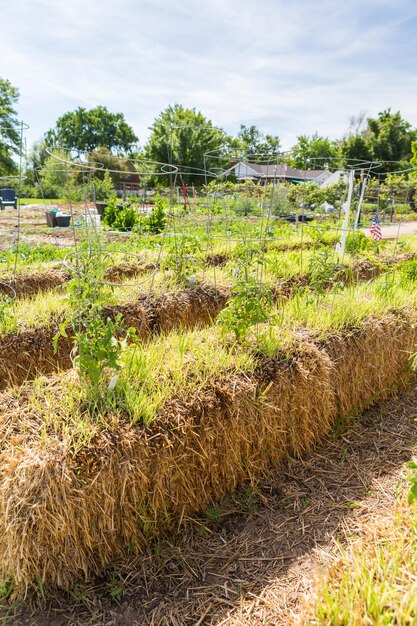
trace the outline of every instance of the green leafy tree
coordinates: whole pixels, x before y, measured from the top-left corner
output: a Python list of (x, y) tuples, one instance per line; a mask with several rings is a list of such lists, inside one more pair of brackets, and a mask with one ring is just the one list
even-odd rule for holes
[[(393, 113), (388, 109), (378, 114), (378, 118), (368, 118), (368, 127), (366, 132), (372, 155), (375, 160), (390, 161), (404, 161), (405, 165), (409, 162), (412, 155), (412, 142), (417, 139), (417, 131), (413, 130), (411, 124), (402, 118), (400, 112)], [(387, 164), (386, 170), (399, 170), (398, 163), (392, 163), (391, 165)]]
[(66, 113), (57, 120), (55, 127), (45, 134), (45, 139), (49, 145), (58, 145), (63, 148), (90, 152), (96, 148), (103, 147), (120, 154), (128, 152), (138, 140), (132, 128), (127, 124), (122, 113), (110, 113), (105, 106), (98, 106), (89, 110), (79, 106), (75, 111)]
[(61, 149), (54, 152), (62, 161), (58, 160), (53, 156), (49, 156), (46, 160), (44, 165), (39, 171), (39, 181), (41, 186), (43, 198), (56, 198), (60, 199), (64, 198), (68, 200), (77, 201), (81, 199), (82, 195), (82, 190), (79, 185), (77, 179), (77, 172), (73, 165), (69, 162), (69, 154)]
[(386, 172), (406, 169), (409, 165), (412, 154), (412, 144), (417, 138), (417, 131), (413, 129), (410, 123), (403, 119), (400, 112), (392, 113), (390, 109), (379, 113), (376, 118), (368, 118), (366, 128), (344, 138), (340, 144), (340, 152), (342, 163), (347, 164), (351, 160), (384, 161), (381, 171)]
[(264, 135), (255, 125), (249, 126), (241, 125), (235, 141), (231, 142), (231, 147), (240, 149), (254, 162), (264, 160), (276, 154), (280, 148), (280, 137), (268, 134)]
[(296, 168), (305, 169), (324, 169), (324, 165), (333, 170), (338, 168), (338, 141), (333, 141), (326, 137), (321, 137), (316, 133), (310, 136), (306, 135), (302, 135), (298, 136), (296, 145), (292, 149), (292, 156), (289, 160), (289, 164)]
[(15, 173), (17, 169), (13, 156), (19, 154), (21, 145), (18, 123), (16, 116), (17, 114), (15, 107), (19, 97), (19, 92), (17, 88), (13, 87), (9, 80), (0, 77), (0, 175), (6, 175)]
[[(156, 119), (151, 128), (151, 134), (145, 149), (146, 158), (157, 162), (177, 165), (182, 167), (182, 177), (186, 184), (202, 185), (205, 181), (203, 173), (205, 166), (215, 165), (222, 166), (222, 151), (226, 145), (223, 131), (213, 126), (212, 122), (194, 109), (188, 109), (179, 104), (168, 106)], [(219, 151), (218, 155), (205, 159), (205, 154), (214, 151)], [(166, 184), (169, 180), (169, 176), (156, 179)]]
[(372, 150), (368, 140), (365, 134), (360, 134), (356, 135), (350, 135), (344, 138), (340, 143), (340, 151), (341, 161), (344, 166), (365, 160), (372, 160)]
[(96, 168), (93, 175), (97, 178), (104, 179), (105, 173), (109, 171), (112, 181), (117, 182), (123, 180), (128, 176), (129, 172), (134, 170), (134, 165), (126, 159), (114, 156), (108, 148), (100, 147), (95, 149), (88, 155), (87, 164), (90, 167)]

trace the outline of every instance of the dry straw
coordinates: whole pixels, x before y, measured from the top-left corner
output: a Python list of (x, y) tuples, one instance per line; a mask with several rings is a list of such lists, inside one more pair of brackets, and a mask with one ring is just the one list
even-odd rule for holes
[[(147, 339), (153, 335), (179, 328), (190, 328), (209, 324), (225, 306), (230, 293), (226, 288), (204, 284), (189, 289), (172, 293), (168, 292), (158, 295), (143, 295), (132, 302), (107, 308), (106, 312), (110, 317), (121, 312), (127, 325), (136, 328), (140, 339)], [(71, 364), (70, 354), (72, 343), (70, 339), (65, 341), (61, 339), (57, 355), (53, 352), (52, 341), (61, 320), (56, 319), (36, 328), (0, 336), (0, 390), (11, 384), (21, 384), (39, 374), (47, 374), (55, 371), (69, 368)], [(351, 269), (342, 268), (338, 279), (348, 284), (375, 277), (383, 272), (383, 266), (379, 267), (365, 261), (357, 264)], [(300, 288), (309, 284), (309, 276), (295, 276), (281, 280), (274, 286), (274, 301), (289, 297)], [(137, 274), (137, 267), (127, 264), (122, 264), (109, 269), (108, 280), (117, 280)], [(414, 258), (414, 253), (405, 253), (400, 258), (387, 260), (386, 265), (394, 265)], [(37, 274), (27, 278), (37, 281)], [(145, 265), (148, 271), (156, 266)]]
[(392, 387), (404, 384), (409, 378), (409, 352), (415, 344), (417, 333), (411, 318), (390, 313), (382, 319), (365, 321), (355, 332), (343, 332), (321, 341), (300, 340), (290, 357), (265, 361), (253, 375), (232, 373), (188, 398), (170, 398), (148, 428), (123, 422), (115, 429), (102, 430), (77, 456), (72, 455), (67, 442), (49, 433), (46, 441), (39, 438), (39, 425), (33, 415), (29, 416), (23, 392), (18, 398), (10, 392), (3, 395), (0, 417), (0, 438), (2, 442), (0, 461), (0, 557), (3, 573), (14, 577), (17, 590), (23, 591), (39, 579), (47, 586), (66, 586), (100, 572), (117, 556), (133, 548), (139, 552), (151, 540), (165, 531), (177, 529), (187, 517), (232, 491), (247, 479), (255, 481), (289, 455), (302, 455), (325, 433), (336, 418), (364, 408), (377, 400), (388, 396)]
[[(166, 332), (176, 328), (188, 328), (210, 324), (226, 303), (228, 295), (226, 290), (208, 285), (201, 285), (182, 291), (152, 296), (141, 296), (136, 301), (126, 304), (109, 307), (104, 313), (111, 317), (118, 313), (122, 314), (126, 324), (137, 329), (138, 335), (143, 340), (148, 339), (155, 334)], [(53, 338), (58, 331), (60, 320), (52, 320), (46, 325), (37, 328), (0, 336), (0, 390), (12, 384), (19, 385), (39, 374), (47, 374), (62, 369), (68, 369), (71, 365), (70, 353), (72, 346), (71, 338), (61, 338), (58, 344), (58, 352), (54, 353)]]

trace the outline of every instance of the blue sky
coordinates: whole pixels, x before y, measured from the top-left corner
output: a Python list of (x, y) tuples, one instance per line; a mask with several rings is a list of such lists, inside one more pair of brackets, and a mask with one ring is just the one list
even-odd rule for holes
[(388, 107), (399, 111), (417, 127), (417, 2), (413, 0), (324, 0), (317, 2), (302, 0), (93, 0), (1, 0), (0, 74), (20, 89), (19, 116), (31, 127), (26, 136), (29, 144), (52, 126), (60, 115), (79, 106), (89, 108), (101, 104), (114, 112), (123, 112), (144, 145), (153, 119), (168, 105), (178, 102), (188, 107), (195, 107), (227, 132), (236, 133), (240, 123), (256, 124), (262, 131), (280, 135), (284, 148), (289, 148), (300, 134), (318, 132), (333, 139), (348, 131), (350, 117), (363, 110), (371, 116)]

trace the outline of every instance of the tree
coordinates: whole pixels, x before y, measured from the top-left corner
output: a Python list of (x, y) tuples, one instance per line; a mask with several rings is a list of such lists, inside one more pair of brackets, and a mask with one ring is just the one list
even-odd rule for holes
[[(168, 106), (155, 120), (151, 128), (151, 134), (145, 149), (145, 157), (154, 161), (181, 166), (181, 175), (185, 183), (201, 185), (205, 182), (204, 169), (210, 165), (220, 167), (224, 166), (224, 152), (226, 145), (225, 135), (222, 130), (213, 126), (212, 122), (194, 109), (188, 109), (179, 104)], [(164, 176), (162, 181), (166, 183), (169, 177)], [(207, 153), (211, 154), (204, 158)], [(161, 177), (157, 177), (160, 182)]]
[[(368, 118), (368, 124), (366, 133), (372, 156), (374, 160), (389, 161), (402, 161), (406, 167), (412, 155), (412, 142), (417, 139), (417, 133), (412, 128), (411, 124), (402, 118), (400, 112), (392, 113), (390, 108), (378, 114), (378, 118)], [(398, 169), (402, 167), (397, 163), (387, 164), (384, 165), (385, 171)]]
[(58, 199), (63, 198), (74, 201), (80, 200), (82, 196), (82, 189), (79, 184), (77, 178), (77, 168), (72, 165), (70, 161), (70, 154), (60, 149), (53, 152), (60, 160), (51, 155), (47, 157), (43, 166), (38, 173), (43, 197)]
[(294, 167), (301, 169), (322, 169), (327, 166), (331, 169), (337, 169), (338, 163), (338, 141), (333, 141), (326, 137), (320, 137), (317, 132), (312, 136), (304, 135), (300, 135), (297, 139), (297, 143), (292, 149), (292, 155), (288, 162)]
[(134, 171), (134, 165), (127, 160), (113, 155), (108, 148), (101, 147), (94, 150), (88, 155), (87, 164), (90, 167), (97, 168), (94, 170), (94, 176), (99, 179), (104, 179), (105, 173), (108, 169), (110, 171), (112, 180), (115, 182), (119, 182), (125, 179), (131, 170)]
[(340, 143), (339, 149), (342, 163), (345, 166), (366, 160), (372, 160), (372, 151), (366, 136), (363, 132), (362, 134), (350, 135), (344, 138)]
[(12, 156), (19, 154), (21, 147), (21, 143), (18, 125), (17, 114), (15, 107), (19, 97), (19, 92), (17, 88), (13, 87), (9, 80), (0, 78), (0, 175), (6, 175), (16, 173), (17, 168)]
[(55, 127), (45, 134), (45, 138), (49, 146), (57, 145), (65, 149), (91, 152), (94, 148), (103, 147), (120, 154), (128, 152), (138, 140), (132, 128), (127, 124), (122, 113), (110, 113), (104, 105), (88, 110), (79, 106), (75, 111), (66, 113), (57, 120)]
[(253, 162), (265, 160), (269, 157), (276, 155), (280, 147), (280, 137), (267, 134), (265, 135), (254, 125), (248, 127), (241, 123), (237, 138), (232, 143), (233, 147), (242, 149), (246, 154), (248, 156), (249, 160)]
[(410, 123), (403, 119), (399, 111), (394, 114), (388, 109), (379, 113), (376, 118), (368, 118), (366, 122), (366, 129), (361, 131), (358, 127), (356, 134), (352, 134), (344, 138), (340, 145), (340, 152), (342, 160), (345, 164), (349, 162), (349, 159), (359, 161), (363, 160), (383, 162), (379, 172), (390, 172), (408, 168), (412, 154), (412, 142), (417, 139), (417, 132), (412, 127)]

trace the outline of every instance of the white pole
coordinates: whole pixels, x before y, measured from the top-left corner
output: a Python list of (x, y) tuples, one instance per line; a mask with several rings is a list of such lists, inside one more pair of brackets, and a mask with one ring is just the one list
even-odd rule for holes
[(347, 236), (349, 228), (349, 220), (352, 200), (354, 183), (354, 177), (355, 173), (353, 169), (349, 172), (349, 180), (348, 197), (344, 207), (345, 209), (345, 216), (342, 228), (342, 232), (341, 239), (336, 245), (336, 253), (338, 253), (343, 257), (344, 255)]
[(359, 199), (357, 211), (355, 219), (354, 228), (356, 230), (358, 226), (362, 205), (364, 197), (365, 189), (367, 181), (366, 177), (362, 183), (362, 187), (360, 197)]

